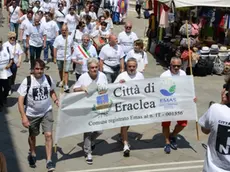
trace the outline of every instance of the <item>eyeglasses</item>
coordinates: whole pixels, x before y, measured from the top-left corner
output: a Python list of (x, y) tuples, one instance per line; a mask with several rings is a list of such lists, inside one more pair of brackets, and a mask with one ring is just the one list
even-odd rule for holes
[(179, 68), (182, 66), (180, 65), (172, 65), (173, 68), (177, 68), (175, 67)]
[(12, 40), (15, 40), (17, 38), (15, 37), (12, 37), (8, 39)]
[(124, 27), (127, 29), (131, 29), (133, 27), (128, 26)]

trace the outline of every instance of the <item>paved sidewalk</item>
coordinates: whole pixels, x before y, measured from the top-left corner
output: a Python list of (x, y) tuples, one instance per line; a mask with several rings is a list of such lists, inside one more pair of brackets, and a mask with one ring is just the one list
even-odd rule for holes
[[(188, 126), (181, 134), (178, 141), (179, 149), (170, 153), (172, 154), (166, 155), (163, 150), (164, 142), (161, 132), (161, 128), (160, 124), (156, 123), (148, 125), (143, 125), (131, 127), (129, 131), (129, 135), (131, 147), (131, 157), (125, 159), (122, 155), (122, 146), (118, 140), (119, 129), (113, 129), (104, 131), (97, 141), (94, 156), (94, 163), (91, 167), (85, 163), (84, 155), (81, 148), (83, 136), (79, 135), (62, 139), (58, 144), (58, 153), (54, 154), (53, 158), (56, 164), (56, 172), (79, 171), (89, 172), (100, 171), (126, 172), (129, 171), (143, 172), (152, 171), (181, 171), (194, 172), (201, 171), (204, 157), (205, 150), (201, 143), (206, 143), (207, 137), (200, 133), (200, 141), (196, 141), (195, 122), (191, 121)], [(22, 127), (21, 122), (20, 115), (17, 108), (17, 93), (13, 93), (8, 99), (7, 110), (0, 114), (0, 151), (4, 153), (7, 159), (8, 168), (9, 172), (42, 172), (46, 171), (45, 166), (45, 155), (44, 138), (41, 134), (37, 139), (37, 168), (33, 169), (29, 167), (27, 162), (28, 148), (27, 138), (28, 132)], [(220, 100), (220, 92), (223, 82), (223, 76), (210, 76), (206, 77), (195, 77), (196, 94), (198, 99), (197, 105), (199, 117), (207, 110), (209, 101), (213, 100), (219, 102)], [(143, 19), (137, 19), (135, 13), (131, 13), (128, 19), (133, 21), (133, 30), (137, 33), (140, 38), (144, 36), (144, 29), (147, 25), (148, 21)], [(164, 71), (161, 66), (157, 66), (153, 57), (149, 54), (149, 64), (145, 73), (145, 77), (158, 77)], [(16, 82), (18, 86), (26, 76), (29, 75), (29, 63), (23, 63), (22, 67), (19, 69)], [(58, 81), (57, 66), (52, 63), (49, 63), (45, 72), (53, 77), (56, 82)], [(8, 30), (6, 23), (4, 28), (0, 28), (0, 32), (5, 41)], [(115, 26), (115, 34), (123, 30), (123, 26)], [(75, 76), (71, 74), (69, 83), (72, 85), (75, 81)], [(57, 108), (54, 106), (55, 121), (57, 114)], [(59, 87), (55, 91), (60, 92)]]

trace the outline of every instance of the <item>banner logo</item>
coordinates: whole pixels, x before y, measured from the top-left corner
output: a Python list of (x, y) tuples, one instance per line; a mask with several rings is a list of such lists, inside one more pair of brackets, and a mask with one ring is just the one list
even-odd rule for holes
[(96, 104), (94, 104), (92, 110), (97, 113), (100, 114), (104, 114), (104, 115), (108, 114), (108, 113), (110, 110), (112, 106), (112, 100), (109, 99), (109, 95), (107, 94), (108, 88), (100, 86), (98, 86), (98, 91), (97, 89), (98, 95), (96, 98)]
[(160, 93), (165, 97), (163, 98), (161, 98), (160, 101), (160, 106), (163, 106), (168, 109), (173, 108), (173, 105), (177, 105), (177, 102), (175, 97), (173, 97), (173, 96), (176, 91), (176, 85), (173, 81), (172, 79), (167, 79), (163, 81), (161, 85), (162, 85), (162, 87), (164, 88), (160, 89)]

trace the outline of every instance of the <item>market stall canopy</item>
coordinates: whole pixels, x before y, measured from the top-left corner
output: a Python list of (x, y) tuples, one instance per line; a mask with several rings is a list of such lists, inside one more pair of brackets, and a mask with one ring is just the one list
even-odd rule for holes
[(218, 7), (230, 7), (230, 0), (158, 0), (158, 1), (163, 3), (169, 6), (170, 6), (171, 2), (174, 1), (176, 8), (187, 7), (197, 6), (201, 6)]

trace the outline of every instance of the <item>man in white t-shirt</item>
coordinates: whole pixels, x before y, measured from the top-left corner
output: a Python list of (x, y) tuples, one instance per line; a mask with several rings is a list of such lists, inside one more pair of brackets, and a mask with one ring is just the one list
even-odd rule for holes
[(16, 38), (18, 38), (18, 32), (19, 22), (18, 24), (19, 18), (20, 8), (21, 7), (17, 6), (17, 4), (15, 0), (12, 1), (12, 6), (10, 6), (8, 10), (9, 11), (9, 15), (10, 31), (17, 33), (16, 34)]
[[(64, 84), (64, 90), (65, 92), (69, 92), (68, 79), (69, 72), (71, 64), (71, 60), (73, 44), (73, 33), (72, 35), (68, 35), (68, 27), (65, 25), (63, 25), (62, 28), (61, 33), (62, 31), (61, 35), (57, 36), (55, 40), (53, 45), (54, 49), (54, 62), (55, 64), (57, 59), (57, 64), (59, 72), (60, 81), (59, 83), (59, 87), (62, 87)], [(64, 79), (63, 76), (63, 69), (64, 71)], [(65, 62), (65, 67), (64, 64), (64, 60)], [(65, 51), (65, 47), (66, 49), (66, 51)], [(67, 53), (65, 55), (65, 52)], [(66, 47), (65, 46), (66, 44)]]
[(54, 122), (53, 117), (52, 110), (52, 106), (50, 98), (51, 97), (55, 104), (59, 106), (58, 99), (54, 90), (55, 85), (51, 77), (44, 74), (45, 63), (41, 59), (36, 59), (35, 62), (34, 71), (32, 75), (25, 78), (18, 89), (19, 96), (18, 99), (18, 105), (19, 111), (21, 115), (22, 124), (24, 127), (29, 129), (29, 136), (28, 140), (30, 149), (30, 152), (28, 158), (29, 164), (31, 167), (35, 167), (36, 161), (36, 136), (38, 136), (40, 132), (40, 124), (44, 133), (45, 138), (46, 152), (46, 161), (47, 159), (46, 166), (49, 172), (54, 170), (54, 165), (51, 160), (53, 143), (52, 135), (53, 123)]
[[(99, 71), (98, 70), (99, 63), (97, 59), (95, 58), (89, 58), (87, 62), (88, 72), (85, 73), (80, 76), (78, 80), (75, 84), (73, 88), (74, 92), (79, 92), (83, 91), (87, 93), (87, 87), (91, 85), (89, 84), (95, 84), (100, 88), (104, 88), (107, 86), (108, 82), (106, 77), (105, 74)], [(92, 132), (84, 133), (84, 146), (83, 146), (85, 154), (86, 160), (86, 161), (88, 164), (92, 164), (93, 162), (92, 156), (92, 152), (95, 147), (95, 141), (98, 136), (102, 134), (102, 131), (94, 131), (96, 132)]]
[(5, 104), (7, 104), (7, 99), (8, 93), (10, 90), (9, 82), (9, 78), (12, 74), (10, 68), (13, 63), (13, 57), (11, 57), (7, 50), (7, 48), (2, 46), (2, 39), (0, 39), (0, 112), (1, 112)]
[(229, 95), (230, 90), (229, 83), (230, 85), (230, 81), (228, 78), (227, 85), (228, 85), (226, 89), (224, 88), (221, 93), (221, 97), (222, 101), (221, 104), (216, 103), (211, 105), (207, 112), (205, 112), (203, 116), (199, 119), (199, 123), (201, 126), (201, 131), (205, 134), (209, 134), (208, 142), (207, 146), (205, 162), (204, 163), (203, 172), (229, 172), (230, 170), (230, 148), (229, 150), (230, 142), (230, 107), (230, 93)]
[[(175, 150), (177, 150), (177, 140), (176, 136), (187, 126), (187, 121), (185, 120), (183, 121), (177, 121), (177, 124), (174, 129), (172, 133), (170, 135), (170, 126), (171, 122), (170, 121), (166, 122), (162, 122), (162, 128), (163, 134), (165, 137), (165, 145), (164, 149), (165, 153), (170, 154), (171, 150), (171, 148)], [(181, 59), (176, 57), (172, 57), (170, 63), (170, 69), (162, 73), (160, 77), (167, 77), (182, 76), (186, 76), (186, 73), (182, 70), (180, 69), (182, 64)]]
[(76, 64), (75, 69), (76, 76), (76, 80), (78, 80), (78, 79), (83, 73), (88, 72), (87, 64), (87, 60), (90, 58), (98, 58), (98, 55), (95, 47), (91, 44), (90, 40), (90, 36), (87, 34), (83, 34), (82, 39), (82, 43), (81, 45), (77, 45), (74, 49), (74, 52), (72, 56), (72, 62)]
[(147, 53), (143, 50), (144, 44), (142, 40), (141, 39), (137, 39), (139, 40), (134, 41), (134, 48), (128, 52), (127, 57), (126, 55), (125, 61), (126, 61), (130, 58), (132, 57), (136, 59), (138, 64), (137, 71), (142, 72), (144, 72), (146, 67), (148, 63)]
[(121, 46), (117, 44), (117, 38), (116, 36), (111, 34), (109, 37), (109, 43), (102, 47), (102, 48), (99, 55), (100, 61), (100, 69), (101, 73), (103, 71), (107, 77), (109, 83), (113, 83), (118, 75), (120, 73), (124, 71), (124, 57), (125, 55)]
[(33, 13), (32, 11), (28, 11), (27, 14), (27, 19), (23, 20), (20, 26), (20, 39), (23, 45), (23, 47), (25, 55), (25, 62), (29, 62), (28, 53), (28, 48), (26, 46), (26, 37), (27, 29), (32, 25), (33, 21), (32, 22), (33, 17)]
[(46, 23), (44, 24), (43, 25), (44, 32), (46, 36), (46, 41), (43, 43), (45, 44), (44, 51), (44, 59), (45, 63), (48, 63), (48, 58), (49, 54), (48, 50), (50, 49), (51, 53), (52, 60), (53, 58), (53, 44), (55, 39), (59, 34), (59, 28), (56, 22), (57, 21), (52, 20), (52, 14), (49, 12), (45, 14), (46, 19)]
[[(116, 79), (114, 83), (124, 83), (128, 81), (135, 80), (139, 80), (144, 79), (144, 78), (143, 74), (137, 71), (137, 65), (138, 67), (137, 60), (134, 58), (129, 58), (127, 61), (127, 71), (120, 73)], [(130, 151), (129, 145), (128, 142), (128, 133), (127, 133), (129, 126), (124, 126), (126, 127), (121, 127), (121, 131), (122, 141), (124, 145), (123, 152), (125, 157), (129, 157)]]
[(68, 13), (65, 17), (65, 23), (66, 23), (68, 27), (69, 33), (70, 34), (75, 31), (76, 27), (78, 24), (80, 20), (80, 17), (76, 14), (75, 9), (75, 7), (71, 6), (69, 10), (69, 15)]
[(86, 6), (84, 10), (84, 12), (83, 10), (80, 14), (80, 19), (85, 21), (85, 16), (87, 15), (91, 16), (91, 19), (93, 19), (93, 13), (89, 10), (89, 6)]
[(138, 39), (137, 35), (135, 34), (137, 33), (132, 32), (132, 23), (130, 22), (126, 22), (125, 27), (124, 25), (125, 30), (120, 33), (119, 32), (118, 39), (118, 44), (122, 46), (123, 52), (124, 50), (124, 52), (126, 56), (128, 52), (132, 49), (133, 49), (133, 45), (134, 41)]
[(30, 55), (31, 71), (34, 67), (34, 63), (35, 57), (36, 55), (36, 59), (39, 59), (41, 54), (42, 48), (45, 47), (44, 43), (46, 39), (46, 37), (44, 33), (44, 29), (41, 26), (40, 21), (40, 17), (39, 15), (35, 15), (33, 24), (28, 27), (26, 34), (26, 43), (27, 49), (28, 47), (30, 51)]

